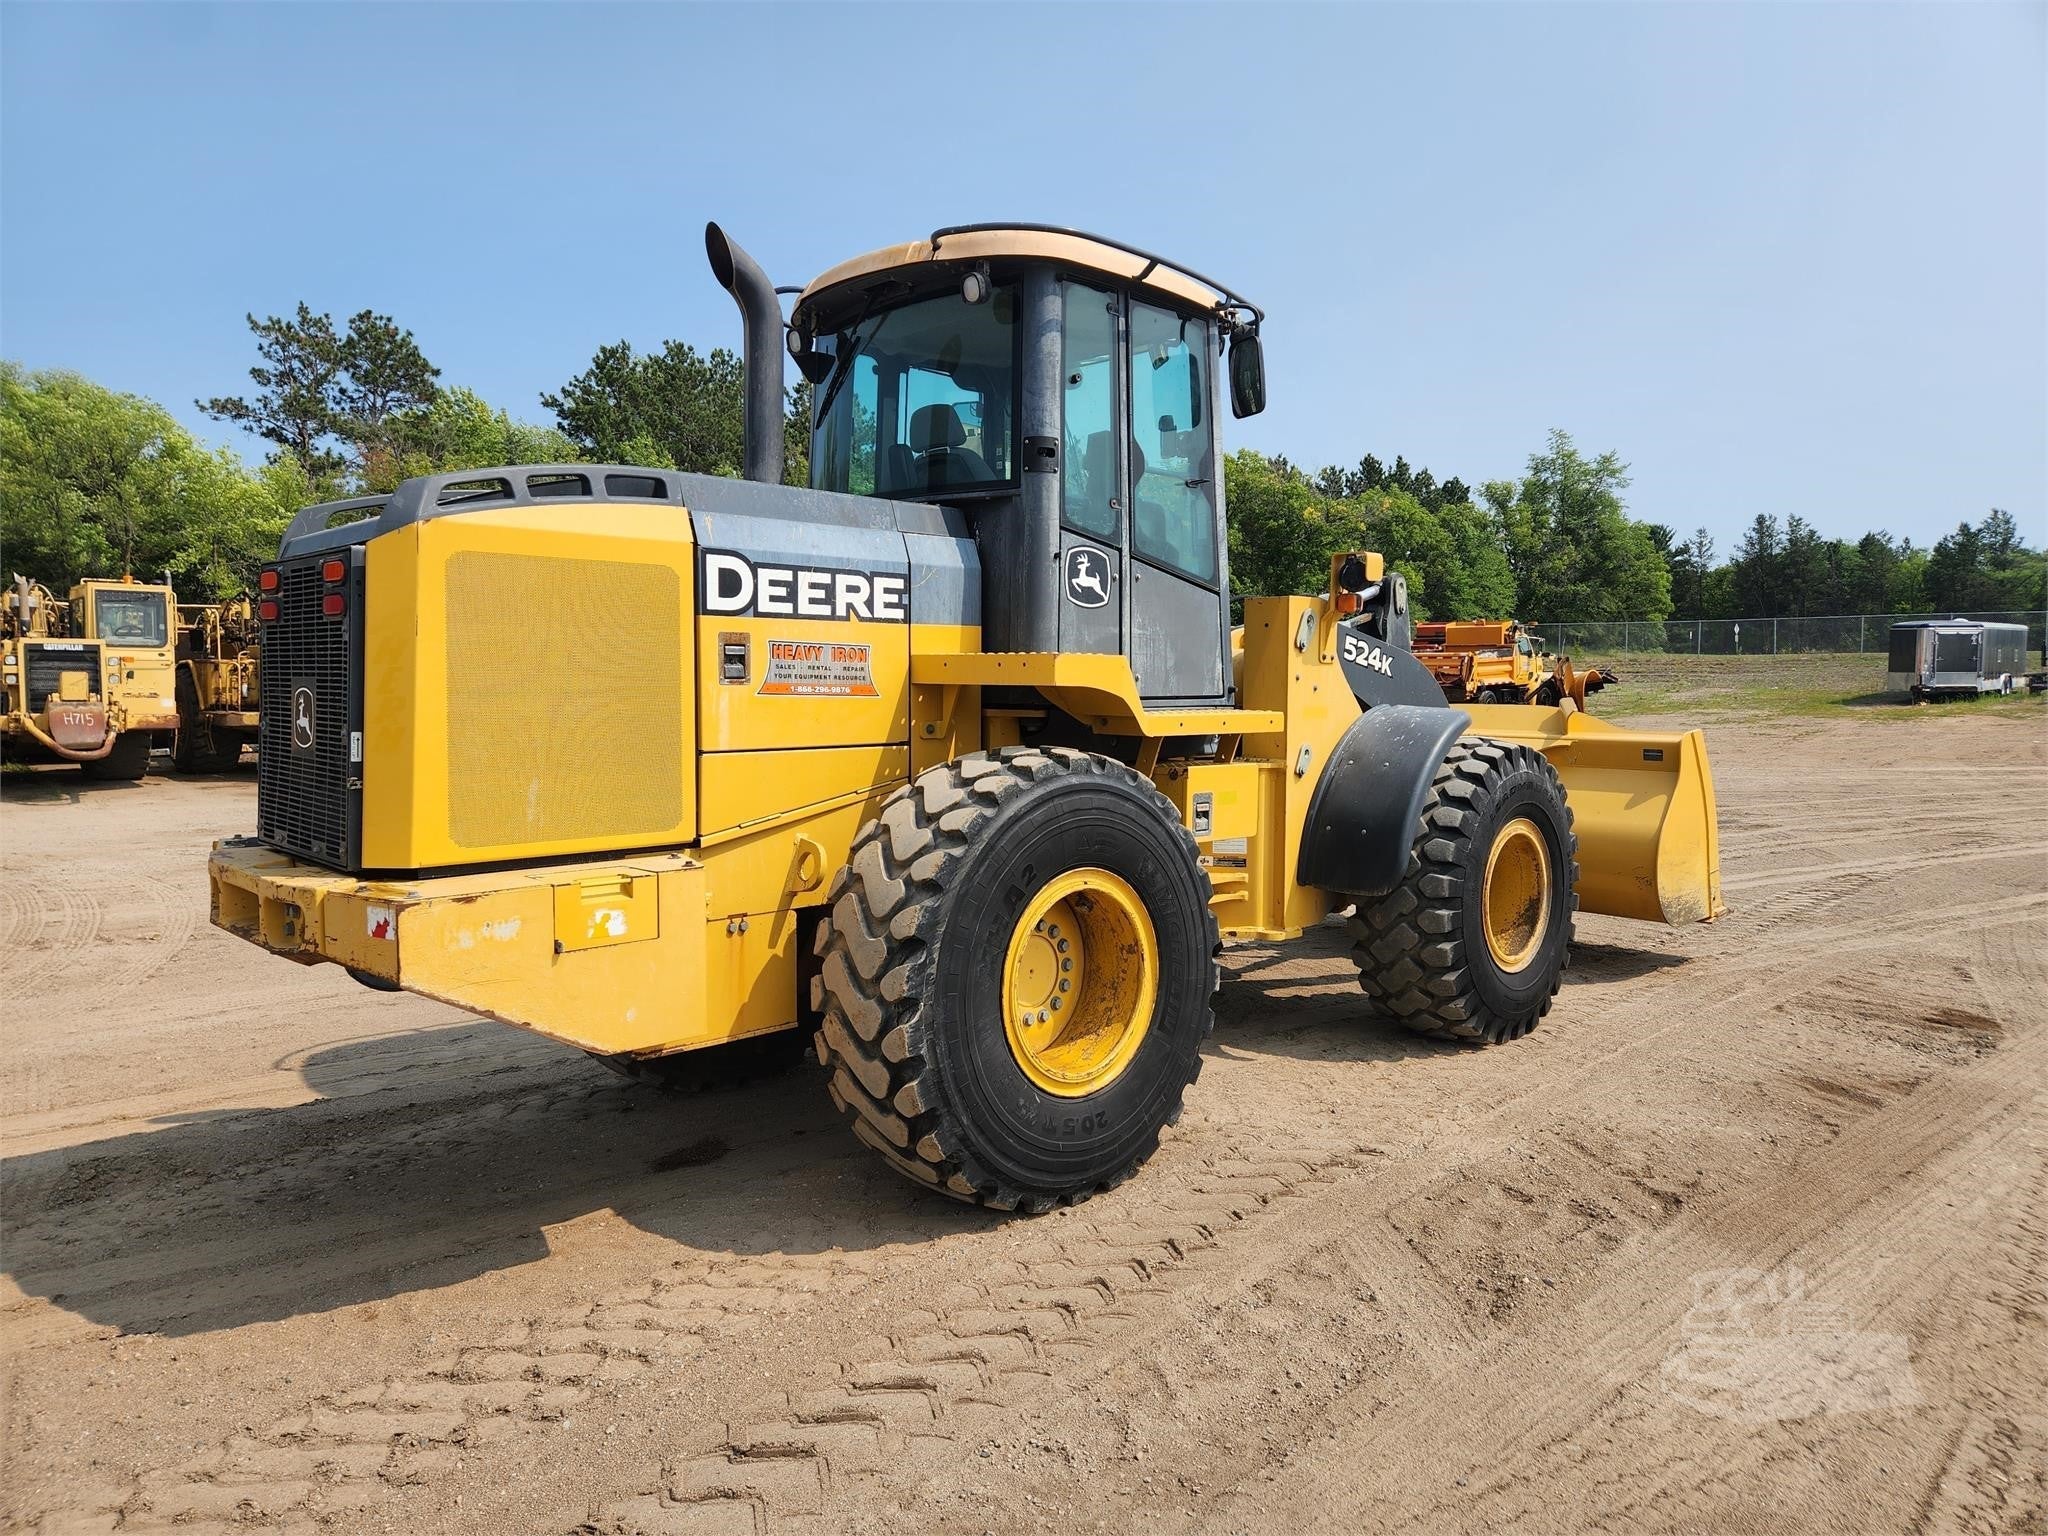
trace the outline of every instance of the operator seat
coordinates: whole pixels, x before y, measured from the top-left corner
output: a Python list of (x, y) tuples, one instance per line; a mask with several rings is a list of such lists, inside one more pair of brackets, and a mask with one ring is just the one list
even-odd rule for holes
[(957, 412), (951, 404), (937, 403), (920, 407), (911, 415), (909, 447), (916, 453), (927, 491), (960, 485), (985, 484), (998, 478), (981, 456), (964, 447), (966, 434)]

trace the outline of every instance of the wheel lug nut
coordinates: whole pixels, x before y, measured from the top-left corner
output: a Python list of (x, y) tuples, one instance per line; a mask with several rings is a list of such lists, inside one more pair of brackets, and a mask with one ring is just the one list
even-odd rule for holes
[(1037, 1022), (1042, 1023), (1046, 1022), (1048, 1017), (1046, 1009), (1039, 1009), (1037, 1016)]
[[(1071, 982), (1067, 978), (1062, 978), (1059, 982), (1058, 987), (1061, 994), (1067, 993), (1070, 989)], [(1055, 998), (1054, 1006), (1058, 1007), (1058, 1002)]]
[(1062, 999), (1056, 996), (1051, 1001), (1050, 1008), (1055, 1012), (1059, 1011), (1062, 1007)]
[(1057, 941), (1056, 948), (1059, 953), (1064, 954), (1069, 950), (1069, 944), (1067, 940), (1061, 939)]
[(1070, 972), (1073, 967), (1073, 962), (1071, 958), (1063, 958), (1060, 963), (1060, 969), (1064, 972)]

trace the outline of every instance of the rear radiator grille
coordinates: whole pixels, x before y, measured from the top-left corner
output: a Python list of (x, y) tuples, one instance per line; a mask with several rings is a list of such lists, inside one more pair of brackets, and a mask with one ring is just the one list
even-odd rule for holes
[(682, 816), (684, 800), (683, 602), (678, 573), (657, 564), (470, 552), (455, 553), (448, 561), (446, 679), (450, 840), (467, 849), (503, 849), (556, 840), (657, 838), (674, 830)]
[[(280, 566), (279, 617), (262, 631), (258, 783), (258, 833), (266, 844), (331, 867), (353, 869), (358, 854), (359, 790), (350, 786), (359, 765), (351, 763), (351, 734), (360, 730), (357, 643), (361, 603), (360, 565), (350, 560), (351, 574), (342, 587), (331, 587), (321, 579), (321, 557)], [(349, 599), (347, 617), (330, 619), (322, 614), (322, 598), (331, 591), (344, 591)], [(295, 744), (295, 725), (310, 720), (310, 743), (302, 732)]]

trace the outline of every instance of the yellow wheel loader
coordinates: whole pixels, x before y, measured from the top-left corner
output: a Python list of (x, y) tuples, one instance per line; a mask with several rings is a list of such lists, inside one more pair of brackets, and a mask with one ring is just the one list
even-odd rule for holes
[[(1224, 941), (1284, 939), (1350, 910), (1368, 1008), (1424, 1033), (1486, 1043), (1523, 1035), (1552, 1005), (1577, 908), (1675, 924), (1719, 913), (1713, 792), (1701, 735), (1629, 733), (1567, 706), (1452, 709), (1409, 650), (1405, 583), (1369, 551), (1338, 557), (1319, 593), (1247, 599), (1233, 629), (1218, 422), (1264, 407), (1259, 309), (1221, 283), (1118, 241), (1035, 225), (956, 227), (839, 265), (804, 288), (786, 319), (768, 277), (714, 225), (706, 249), (745, 320), (745, 480), (589, 463), (460, 471), (299, 514), (263, 579), (258, 827), (212, 853), (213, 920), (273, 950), (536, 1030), (633, 1069), (804, 1030), (853, 1133), (913, 1180), (972, 1203), (1037, 1212), (1115, 1184), (1145, 1161), (1199, 1070)], [(784, 345), (815, 388), (810, 487), (782, 486)]]

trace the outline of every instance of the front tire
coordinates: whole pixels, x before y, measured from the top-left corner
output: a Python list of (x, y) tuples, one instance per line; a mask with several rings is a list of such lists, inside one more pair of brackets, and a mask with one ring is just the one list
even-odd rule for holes
[(146, 776), (153, 746), (151, 733), (142, 731), (120, 733), (107, 757), (79, 763), (83, 776), (89, 779), (108, 781), (138, 781)]
[(1568, 959), (1578, 871), (1571, 813), (1555, 769), (1533, 748), (1470, 737), (1455, 743), (1438, 769), (1411, 845), (1404, 879), (1384, 897), (1361, 902), (1350, 924), (1363, 988), (1379, 1007), (1417, 1033), (1474, 1044), (1496, 1044), (1526, 1035), (1549, 1009)]
[(1211, 1026), (1220, 941), (1195, 843), (1168, 801), (1127, 764), (1071, 749), (1013, 748), (972, 755), (930, 770), (894, 794), (858, 838), (831, 891), (830, 917), (819, 929), (813, 1003), (823, 1017), (814, 1041), (835, 1101), (859, 1138), (912, 1179), (972, 1204), (1037, 1212), (1081, 1200), (1128, 1177), (1156, 1148), (1161, 1128), (1176, 1121)]

